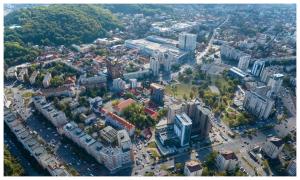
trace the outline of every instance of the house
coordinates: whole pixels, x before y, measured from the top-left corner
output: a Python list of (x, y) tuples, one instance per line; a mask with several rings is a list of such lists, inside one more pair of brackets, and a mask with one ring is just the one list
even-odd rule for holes
[(119, 114), (126, 108), (132, 104), (136, 103), (136, 101), (130, 98), (128, 99), (123, 101), (118, 104), (114, 107), (114, 110)]

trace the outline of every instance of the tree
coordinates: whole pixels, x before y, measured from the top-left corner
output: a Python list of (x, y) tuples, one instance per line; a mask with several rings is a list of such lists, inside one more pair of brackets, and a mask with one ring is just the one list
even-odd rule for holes
[(172, 91), (174, 97), (176, 97), (177, 91), (177, 86), (176, 85), (172, 85), (171, 87), (171, 91)]
[(186, 94), (183, 94), (183, 98), (186, 102), (188, 98)]
[(4, 147), (4, 176), (23, 176), (24, 174), (24, 170), (23, 168), (17, 160), (11, 154), (8, 149), (6, 145)]
[(158, 119), (160, 119), (165, 116), (167, 115), (168, 111), (168, 109), (164, 108), (162, 110), (161, 108), (158, 112)]
[(191, 90), (190, 95), (190, 99), (194, 99), (194, 94)]

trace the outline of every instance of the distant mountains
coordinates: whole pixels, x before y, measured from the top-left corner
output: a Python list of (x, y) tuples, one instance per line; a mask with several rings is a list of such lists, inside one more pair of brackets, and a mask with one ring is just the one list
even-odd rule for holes
[[(48, 6), (41, 6), (16, 10), (10, 13), (4, 18), (5, 32), (5, 41), (19, 42), (21, 44), (25, 43), (25, 44), (29, 43), (41, 45), (67, 45), (91, 42), (98, 37), (103, 37), (107, 32), (116, 28), (122, 28), (122, 26), (118, 19), (108, 10), (103, 8), (101, 5), (50, 5)], [(21, 26), (20, 28), (9, 28), (10, 26), (15, 24)]]

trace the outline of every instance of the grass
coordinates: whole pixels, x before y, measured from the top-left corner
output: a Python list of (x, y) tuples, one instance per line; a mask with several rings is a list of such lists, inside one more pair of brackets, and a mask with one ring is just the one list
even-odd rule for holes
[(150, 149), (149, 151), (151, 152), (154, 159), (161, 157), (160, 156), (160, 155), (157, 151), (157, 149), (153, 150), (155, 149)]
[[(189, 100), (190, 98), (190, 94), (192, 91), (192, 87), (196, 87), (196, 92), (194, 96), (197, 95), (198, 95), (198, 90), (197, 86), (189, 84), (185, 84), (181, 83), (180, 84), (176, 84), (173, 86), (175, 86), (177, 90), (175, 94), (175, 96), (175, 97), (180, 99), (184, 99), (184, 93), (188, 98)], [(165, 88), (166, 95), (167, 94), (171, 96), (174, 96), (173, 91), (172, 93), (172, 88), (170, 88), (174, 85), (167, 85)]]
[(147, 147), (150, 148), (156, 148), (156, 143), (152, 141), (152, 142), (149, 143)]

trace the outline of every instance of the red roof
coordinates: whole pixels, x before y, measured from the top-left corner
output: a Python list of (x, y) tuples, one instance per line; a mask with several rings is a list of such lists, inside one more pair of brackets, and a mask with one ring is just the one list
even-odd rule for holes
[(144, 108), (145, 113), (146, 113), (154, 119), (156, 119), (158, 115), (159, 114), (155, 111), (151, 109), (146, 107), (147, 108)]
[(133, 129), (134, 127), (135, 129), (135, 126), (127, 121), (123, 118), (111, 112), (108, 112), (106, 109), (102, 108), (101, 111), (102, 114), (103, 112), (106, 116), (110, 116), (112, 119), (116, 121), (120, 124), (125, 128), (129, 130)]
[(115, 109), (117, 112), (121, 112), (127, 107), (132, 104), (136, 102), (136, 101), (130, 98), (128, 99), (123, 101), (118, 104), (115, 108)]

